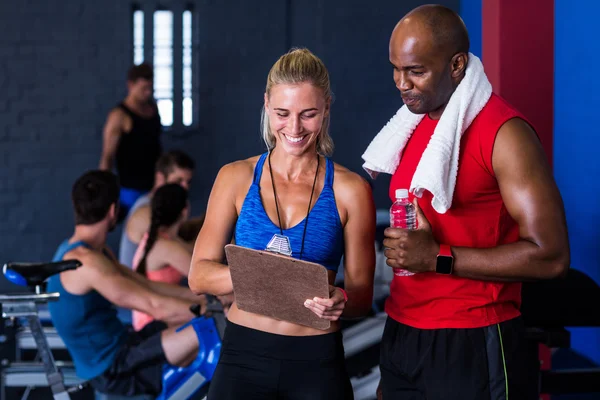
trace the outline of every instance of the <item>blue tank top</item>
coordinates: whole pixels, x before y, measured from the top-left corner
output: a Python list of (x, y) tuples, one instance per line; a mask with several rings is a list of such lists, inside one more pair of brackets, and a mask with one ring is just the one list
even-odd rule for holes
[(123, 224), (118, 254), (120, 263), (129, 267), (129, 268), (133, 268), (133, 259), (139, 243), (135, 243), (128, 238), (126, 226), (129, 220), (136, 210), (142, 207), (150, 204), (151, 200), (150, 194), (145, 194), (137, 199), (133, 205), (129, 210), (125, 221)]
[[(344, 249), (343, 230), (333, 191), (334, 165), (331, 160), (326, 159), (326, 169), (324, 186), (320, 195), (310, 212), (308, 217), (293, 227), (283, 230), (283, 234), (289, 237), (292, 250), (292, 257), (299, 258), (305, 224), (307, 224), (302, 259), (308, 261), (320, 264), (332, 271), (337, 271)], [(260, 181), (264, 164), (268, 153), (264, 153), (255, 166), (253, 182), (244, 201), (235, 229), (235, 241), (237, 245), (257, 250), (264, 250), (274, 234), (280, 234), (280, 229), (269, 218), (264, 208), (260, 194)]]
[[(60, 293), (59, 300), (48, 304), (52, 321), (58, 333), (64, 342), (73, 360), (77, 375), (81, 378), (87, 380), (98, 376), (108, 369), (113, 362), (118, 350), (125, 342), (127, 335), (126, 328), (117, 316), (117, 311), (114, 305), (97, 292), (93, 290), (83, 295), (74, 295), (65, 290), (60, 279), (60, 273), (49, 278), (48, 282), (47, 291)], [(91, 248), (87, 243), (80, 241), (69, 244), (66, 239), (56, 251), (53, 261), (61, 261), (66, 253), (80, 246)]]

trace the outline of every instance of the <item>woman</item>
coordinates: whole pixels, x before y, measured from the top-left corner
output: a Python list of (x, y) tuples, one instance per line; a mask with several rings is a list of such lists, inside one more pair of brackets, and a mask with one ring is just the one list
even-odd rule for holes
[(362, 178), (328, 159), (333, 149), (333, 143), (328, 131), (329, 126), (331, 95), (328, 72), (321, 60), (306, 49), (296, 49), (282, 56), (272, 67), (267, 80), (262, 122), (263, 137), (269, 149), (268, 153), (224, 166), (216, 178), (209, 201), (204, 225), (196, 242), (189, 278), (190, 287), (195, 293), (230, 294), (233, 289), (229, 270), (224, 264), (224, 247), (235, 236), (236, 245), (264, 250), (274, 234), (289, 236), (294, 257), (318, 263), (326, 267), (331, 285), (343, 254), (347, 300), (343, 290), (330, 285), (330, 299), (307, 299), (304, 305), (320, 317), (332, 321), (331, 329), (324, 331), (242, 311), (233, 303), (230, 310), (220, 360), (207, 397), (212, 400), (249, 398), (272, 399), (352, 399), (352, 389), (344, 365), (344, 355), (339, 320), (340, 316), (352, 317), (365, 315), (371, 308), (375, 259), (374, 251), (375, 212), (369, 185)]
[[(159, 281), (172, 284), (180, 284), (189, 272), (191, 260), (191, 254), (186, 245), (178, 236), (178, 232), (181, 226), (188, 218), (188, 191), (178, 184), (173, 183), (164, 185), (157, 189), (151, 200), (151, 223), (148, 231), (143, 237), (138, 247), (133, 260), (134, 269), (139, 273), (154, 281)], [(133, 327), (137, 332), (152, 321), (152, 317), (138, 311), (133, 311)]]

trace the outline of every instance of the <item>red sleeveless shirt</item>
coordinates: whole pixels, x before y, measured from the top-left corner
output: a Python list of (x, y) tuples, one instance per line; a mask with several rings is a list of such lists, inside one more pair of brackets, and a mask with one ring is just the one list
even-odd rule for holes
[[(431, 206), (431, 193), (426, 191), (417, 202), (431, 225), (435, 240), (439, 243), (457, 247), (488, 248), (519, 241), (519, 227), (508, 213), (502, 199), (492, 166), (492, 151), (498, 130), (508, 120), (517, 117), (525, 119), (520, 113), (498, 96), (494, 94), (463, 135), (461, 141), (457, 180), (451, 208), (444, 214), (437, 213)], [(389, 297), (386, 304), (386, 311), (390, 317), (399, 322), (419, 329), (460, 328), (471, 328), (487, 326), (508, 320), (520, 315), (521, 284), (476, 280), (427, 272), (405, 277), (394, 276)], [(430, 139), (438, 122), (425, 116), (413, 133), (405, 148), (399, 165), (391, 180), (390, 196), (393, 200), (396, 189), (409, 187), (420, 158)]]

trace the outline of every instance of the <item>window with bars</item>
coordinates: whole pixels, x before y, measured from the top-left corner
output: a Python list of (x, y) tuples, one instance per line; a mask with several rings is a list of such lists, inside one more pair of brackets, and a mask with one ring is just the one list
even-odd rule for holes
[[(193, 57), (192, 50), (193, 19), (192, 10), (187, 9), (177, 15), (172, 10), (160, 9), (154, 10), (151, 18), (145, 18), (144, 11), (136, 8), (133, 12), (133, 62), (137, 65), (145, 61), (146, 57), (151, 58), (154, 71), (154, 95), (163, 126), (170, 127), (178, 124), (187, 127), (194, 125), (193, 99), (194, 101), (192, 82), (193, 77), (192, 68)], [(174, 84), (174, 76), (181, 76), (181, 84)], [(151, 33), (151, 44), (144, 37)], [(145, 27), (144, 22), (151, 23), (152, 27)], [(181, 101), (180, 106), (175, 106), (174, 101)], [(182, 27), (180, 31), (176, 33), (176, 26)], [(175, 18), (180, 18), (180, 24), (175, 22)], [(182, 92), (174, 94), (176, 88)], [(181, 71), (174, 71), (175, 68), (181, 68)]]

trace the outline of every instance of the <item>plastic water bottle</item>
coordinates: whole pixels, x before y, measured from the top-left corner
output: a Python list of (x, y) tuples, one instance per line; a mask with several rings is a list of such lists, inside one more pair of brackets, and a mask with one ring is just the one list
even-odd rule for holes
[[(396, 201), (392, 205), (390, 209), (390, 226), (393, 228), (400, 228), (413, 230), (417, 228), (416, 211), (415, 207), (409, 200), (409, 193), (407, 189), (397, 189), (395, 192)], [(414, 273), (400, 268), (394, 268), (394, 274), (397, 276), (409, 276), (414, 275)]]

